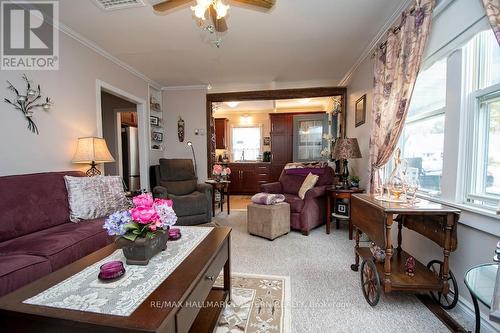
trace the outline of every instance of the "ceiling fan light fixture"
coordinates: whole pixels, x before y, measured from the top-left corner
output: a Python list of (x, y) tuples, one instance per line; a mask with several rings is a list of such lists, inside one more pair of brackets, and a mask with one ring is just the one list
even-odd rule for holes
[(226, 16), (228, 11), (230, 7), (229, 5), (225, 5), (222, 1), (223, 0), (217, 0), (215, 4), (215, 8), (217, 15), (217, 19), (220, 19)]
[(202, 20), (206, 20), (205, 16), (208, 9), (212, 3), (212, 1), (210, 0), (196, 0), (197, 4), (195, 6), (191, 6), (191, 9), (196, 17)]

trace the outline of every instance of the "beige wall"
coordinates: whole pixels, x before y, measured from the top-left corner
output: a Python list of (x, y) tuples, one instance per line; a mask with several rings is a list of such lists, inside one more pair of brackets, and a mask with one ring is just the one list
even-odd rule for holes
[[(371, 128), (371, 123), (372, 119), (371, 114), (372, 107), (373, 67), (373, 60), (369, 56), (360, 66), (356, 72), (352, 76), (347, 90), (348, 94), (347, 101), (346, 133), (347, 137), (352, 137), (357, 138), (360, 148), (362, 154), (362, 158), (349, 161), (350, 170), (351, 174), (360, 176), (361, 187), (366, 188), (369, 181), (368, 171), (369, 139)], [(355, 113), (354, 115), (355, 102), (365, 94), (367, 95), (366, 102), (366, 119), (365, 124), (355, 127)]]
[[(85, 170), (85, 166), (72, 164), (71, 160), (75, 150), (77, 137), (97, 135), (96, 80), (100, 80), (147, 101), (147, 83), (90, 49), (64, 34), (60, 32), (60, 69), (56, 71), (25, 71), (29, 78), (40, 84), (43, 94), (53, 99), (54, 105), (48, 113), (36, 110), (33, 118), (39, 129), (41, 135), (35, 135), (26, 129), (26, 121), (21, 113), (2, 101), (0, 105), (0, 155), (2, 159), (0, 166), (0, 175), (6, 175), (50, 171), (57, 171), (78, 169)], [(5, 87), (5, 80), (11, 81), (15, 86), (24, 89), (20, 71), (0, 71), (1, 86)], [(12, 97), (6, 89), (2, 88), (2, 97)]]
[[(165, 136), (164, 142), (165, 150), (163, 154), (165, 158), (192, 158), (191, 150), (186, 143), (192, 140), (196, 155), (199, 179), (203, 180), (207, 178), (207, 142), (206, 131), (207, 127), (206, 120), (206, 89), (189, 89), (185, 90), (167, 90), (163, 92), (163, 104)], [(177, 132), (177, 122), (181, 115), (185, 123), (185, 139), (183, 143), (179, 142)], [(195, 129), (204, 129), (205, 135), (195, 135)]]

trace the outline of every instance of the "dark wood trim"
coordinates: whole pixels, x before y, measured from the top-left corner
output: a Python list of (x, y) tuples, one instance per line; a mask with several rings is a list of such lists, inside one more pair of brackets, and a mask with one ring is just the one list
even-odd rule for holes
[(435, 316), (452, 332), (456, 332), (465, 333), (470, 332), (464, 328), (439, 305), (435, 302), (432, 299), (429, 295), (420, 294), (416, 294), (416, 296)]
[(221, 93), (207, 94), (207, 100), (211, 102), (240, 101), (263, 100), (288, 99), (322, 97), (337, 96), (346, 94), (346, 87), (319, 87), (317, 88), (287, 89), (254, 91), (239, 92)]
[(214, 134), (211, 126), (213, 109), (211, 104), (217, 102), (240, 101), (265, 100), (290, 99), (301, 98), (327, 97), (332, 96), (342, 96), (341, 107), (342, 120), (340, 124), (340, 129), (341, 137), (345, 137), (346, 121), (347, 87), (316, 87), (314, 88), (285, 89), (269, 90), (253, 91), (207, 94), (206, 99), (207, 142), (207, 167), (208, 175), (211, 175), (211, 167), (215, 162), (215, 152), (212, 146), (212, 138)]

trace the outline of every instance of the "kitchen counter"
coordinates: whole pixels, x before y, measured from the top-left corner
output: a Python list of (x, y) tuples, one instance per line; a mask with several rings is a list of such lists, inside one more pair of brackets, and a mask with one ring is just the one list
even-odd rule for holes
[(233, 162), (228, 164), (228, 166), (231, 170), (230, 181), (231, 179), (230, 190), (232, 194), (254, 194), (260, 192), (260, 185), (270, 182), (270, 168), (271, 164), (270, 162), (254, 161), (249, 161), (247, 162)]

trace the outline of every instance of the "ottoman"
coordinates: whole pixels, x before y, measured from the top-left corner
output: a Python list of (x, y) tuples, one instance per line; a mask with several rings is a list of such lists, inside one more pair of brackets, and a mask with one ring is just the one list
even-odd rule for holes
[(260, 236), (272, 240), (278, 237), (286, 234), (290, 232), (290, 207), (288, 203), (282, 203), (274, 205), (261, 205), (253, 203), (247, 206), (247, 225), (249, 234)]

